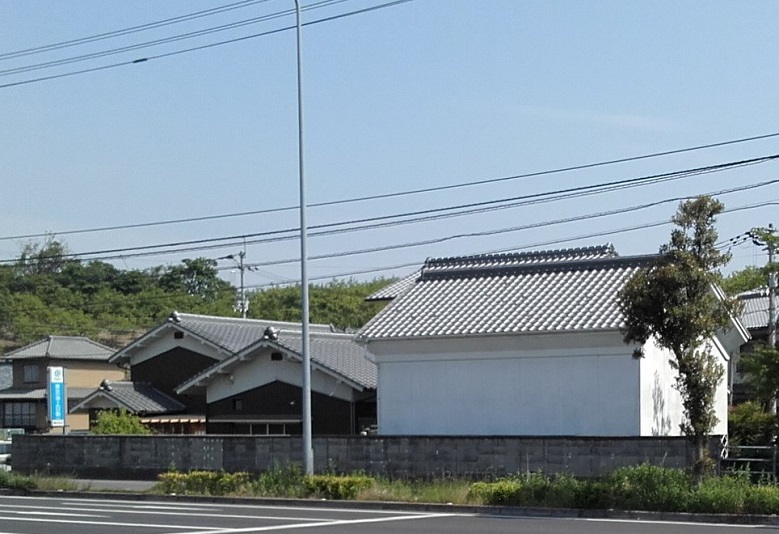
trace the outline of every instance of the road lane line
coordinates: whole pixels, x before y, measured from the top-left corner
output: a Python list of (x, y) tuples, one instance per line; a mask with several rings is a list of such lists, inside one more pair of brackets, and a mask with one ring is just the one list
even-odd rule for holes
[[(229, 514), (218, 513), (214, 512), (206, 513), (200, 513), (172, 512), (156, 510), (131, 509), (125, 510), (113, 508), (110, 509), (106, 508), (88, 507), (82, 508), (71, 506), (63, 506), (61, 507), (47, 507), (47, 510), (80, 511), (87, 512), (101, 512), (117, 514), (155, 515), (201, 517), (233, 519), (253, 519), (287, 521), (304, 521), (317, 522), (333, 520), (333, 518), (316, 517), (306, 518), (283, 516), (272, 516)], [(0, 504), (0, 509), (6, 508), (10, 509), (5, 513), (18, 513), (14, 510), (25, 508), (31, 508), (37, 510), (41, 506), (33, 505), (20, 505)], [(49, 515), (72, 515), (84, 518), (85, 514), (70, 514), (66, 512), (64, 513), (52, 513)], [(17, 512), (20, 513), (33, 513), (31, 512)], [(106, 517), (104, 516), (94, 516), (97, 517)]]
[(63, 517), (61, 516), (80, 517), (100, 517), (104, 518), (109, 516), (104, 515), (90, 514), (81, 514), (61, 512), (53, 512), (31, 511), (10, 511), (10, 513), (14, 513), (20, 515), (41, 515)]
[[(450, 517), (460, 515), (458, 514), (426, 514), (424, 515), (407, 515), (391, 517), (365, 519), (345, 520), (335, 520), (316, 523), (310, 523), (259, 527), (237, 528), (231, 528), (211, 531), (210, 534), (234, 534), (263, 532), (296, 529), (341, 526), (345, 526), (361, 524), (424, 519)], [(199, 534), (195, 532), (185, 532), (177, 534)]]
[(18, 517), (6, 517), (0, 516), (0, 521), (21, 522), (59, 523), (62, 524), (73, 524), (89, 526), (108, 526), (131, 527), (157, 528), (164, 529), (190, 529), (196, 532), (192, 534), (203, 532), (214, 531), (215, 527), (207, 527), (183, 525), (171, 525), (131, 523), (100, 521), (86, 521), (50, 519), (46, 518)]

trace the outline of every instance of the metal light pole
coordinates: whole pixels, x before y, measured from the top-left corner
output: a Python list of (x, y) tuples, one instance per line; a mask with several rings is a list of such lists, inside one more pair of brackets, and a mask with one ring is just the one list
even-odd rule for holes
[(301, 261), (301, 300), (303, 375), (302, 398), (303, 465), (305, 474), (310, 475), (314, 473), (314, 463), (312, 439), (311, 394), (311, 376), (309, 322), (309, 304), (307, 262), (307, 233), (305, 180), (304, 176), (303, 123), (302, 73), (301, 32), (301, 15), (300, 0), (295, 0), (296, 16), (297, 60), (298, 131), (299, 182), (300, 196), (300, 239)]

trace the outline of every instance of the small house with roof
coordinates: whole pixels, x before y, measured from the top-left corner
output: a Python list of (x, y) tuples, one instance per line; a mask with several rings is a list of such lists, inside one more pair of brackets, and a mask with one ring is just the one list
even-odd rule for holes
[[(752, 351), (755, 343), (767, 343), (769, 338), (769, 287), (760, 287), (740, 293), (736, 297), (742, 305), (740, 319), (751, 335), (751, 340), (741, 347), (741, 353), (748, 353)], [(741, 368), (741, 359), (737, 358), (731, 376), (731, 389), (733, 393), (732, 403), (736, 404), (749, 400), (749, 393), (744, 383)], [(778, 307), (779, 299), (775, 299)]]
[[(12, 383), (10, 388), (0, 390), (0, 428), (21, 428), (28, 432), (48, 432), (46, 388), (47, 378), (47, 367), (64, 367), (68, 407), (74, 407), (105, 379), (122, 380), (125, 371), (108, 361), (115, 350), (84, 337), (58, 336), (49, 336), (44, 339), (5, 354), (1, 359), (12, 366)], [(67, 417), (67, 431), (85, 431), (89, 429), (89, 418), (83, 414), (74, 414)]]
[[(133, 385), (107, 382), (101, 390), (95, 391), (76, 408), (80, 411), (123, 407), (141, 416), (143, 421), (158, 429), (165, 425), (185, 425), (183, 433), (202, 432), (201, 425), (208, 433), (292, 435), (302, 433), (302, 332), (300, 323), (209, 316), (174, 312), (167, 320), (114, 354), (110, 360), (129, 369)], [(310, 339), (309, 347), (312, 366), (312, 430), (314, 434), (353, 434), (375, 423), (375, 404), (376, 366), (367, 350), (355, 342), (353, 335), (337, 331), (329, 325), (312, 324), (309, 329)]]
[[(374, 356), (378, 366), (378, 433), (388, 435), (679, 436), (683, 412), (669, 353), (650, 342), (644, 347), (624, 344), (620, 328), (623, 323), (617, 295), (634, 273), (651, 265), (657, 256), (621, 257), (609, 246), (526, 253), (471, 256), (428, 260), (412, 285), (384, 291), (391, 302), (357, 334)], [(749, 335), (735, 318), (731, 327), (707, 342), (724, 367)], [(717, 434), (727, 433), (727, 388), (724, 380), (716, 394)]]

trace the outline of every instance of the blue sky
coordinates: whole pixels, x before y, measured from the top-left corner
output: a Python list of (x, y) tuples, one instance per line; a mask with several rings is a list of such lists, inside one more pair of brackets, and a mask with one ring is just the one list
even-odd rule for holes
[[(415, 0), (399, 5), (308, 26), (303, 31), (305, 164), (309, 204), (467, 183), (643, 155), (779, 132), (778, 76), (774, 58), (779, 42), (775, 29), (779, 3), (748, 2)], [(274, 209), (298, 205), (295, 34), (287, 31), (217, 47), (74, 76), (0, 88), (0, 261), (17, 257), (22, 235), (54, 232), (76, 253), (270, 232), (297, 227), (298, 212), (286, 211), (154, 227), (72, 234), (67, 231)], [(670, 219), (679, 202), (665, 200), (753, 185), (779, 178), (776, 161), (632, 189), (427, 222), (308, 238), (310, 256), (334, 256), (310, 262), (310, 278), (328, 278), (359, 271), (373, 271), (360, 277), (404, 275), (428, 257), (613, 243), (621, 255), (654, 253), (668, 238), (671, 225), (654, 225)], [(310, 226), (511, 198), (779, 154), (779, 136), (761, 140), (612, 165), (440, 191), (308, 209)], [(0, 54), (81, 38), (230, 4), (238, 0), (99, 2), (0, 2)], [(291, 9), (293, 0), (269, 0), (189, 22), (41, 54), (0, 60), (0, 85), (128, 61), (294, 25), (291, 15), (227, 32), (54, 68), (9, 75), (1, 71), (111, 49)], [(728, 209), (750, 207), (722, 215), (717, 226), (723, 241), (774, 221), (779, 183), (720, 196)], [(297, 258), (297, 240), (247, 244), (247, 262), (264, 264), (247, 276), (248, 286), (291, 281), (300, 275)], [(240, 239), (214, 250), (111, 260), (121, 268), (144, 268), (198, 256), (215, 258), (240, 251)], [(304, 23), (381, 4), (387, 0), (348, 0), (305, 11)], [(761, 249), (748, 244), (735, 247), (731, 269), (766, 261)], [(549, 222), (620, 209), (625, 213), (555, 225)], [(342, 254), (435, 240), (443, 241), (364, 254)], [(657, 207), (628, 209), (656, 201)], [(493, 235), (452, 238), (480, 232)]]

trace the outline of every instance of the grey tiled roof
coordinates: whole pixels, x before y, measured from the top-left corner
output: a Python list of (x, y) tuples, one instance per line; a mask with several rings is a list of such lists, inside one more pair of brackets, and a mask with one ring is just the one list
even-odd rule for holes
[(33, 359), (46, 358), (68, 360), (107, 361), (115, 350), (84, 337), (56, 336), (49, 336), (44, 339), (5, 354), (3, 358), (9, 360)]
[[(737, 294), (737, 297), (743, 305), (743, 309), (740, 315), (740, 319), (746, 328), (751, 329), (767, 328), (769, 319), (768, 307), (769, 309), (768, 288), (765, 287)], [(779, 298), (776, 298), (777, 305), (779, 308)]]
[[(538, 251), (519, 253), (489, 254), (474, 255), (451, 258), (428, 259), (425, 265), (426, 273), (435, 270), (443, 270), (452, 271), (466, 269), (477, 269), (485, 266), (496, 267), (512, 267), (553, 262), (610, 258), (618, 256), (612, 244), (607, 245), (545, 251)], [(416, 272), (368, 296), (366, 301), (377, 301), (392, 300), (412, 288), (421, 274), (421, 270)]]
[[(255, 341), (262, 338), (263, 334), (268, 327), (287, 330), (301, 330), (301, 323), (211, 316), (173, 312), (164, 324), (146, 334), (113, 355), (110, 361), (119, 362), (128, 360), (131, 353), (135, 350), (148, 344), (147, 340), (156, 336), (160, 330), (173, 326), (180, 330), (187, 332), (205, 341), (210, 342), (229, 354), (234, 354)], [(310, 324), (310, 333), (323, 332), (333, 332), (334, 328), (330, 325)]]
[[(372, 355), (363, 346), (356, 343), (352, 334), (323, 334), (315, 333), (310, 335), (310, 352), (312, 363), (334, 372), (368, 389), (376, 389), (377, 375), (376, 365)], [(277, 344), (302, 357), (302, 336), (300, 332), (280, 331)]]
[[(27, 389), (23, 388), (9, 388), (0, 391), (0, 400), (41, 400), (46, 398), (46, 388)], [(73, 388), (67, 387), (67, 397), (71, 400), (77, 400), (82, 399), (94, 390), (90, 388)]]
[(394, 282), (383, 288), (373, 293), (364, 299), (367, 301), (385, 301), (392, 300), (412, 287), (420, 275), (420, 271), (415, 271), (414, 273)]
[(184, 405), (153, 387), (150, 383), (142, 382), (120, 381), (107, 381), (102, 382), (99, 388), (91, 392), (78, 406), (74, 407), (71, 411), (82, 411), (88, 409), (91, 402), (96, 399), (106, 399), (115, 404), (119, 408), (125, 408), (131, 413), (143, 415), (174, 413), (186, 410)]
[[(377, 371), (373, 356), (361, 345), (356, 342), (352, 334), (338, 333), (310, 332), (309, 348), (312, 365), (317, 366), (366, 389), (376, 389)], [(249, 345), (236, 354), (206, 369), (177, 388), (179, 394), (201, 382), (206, 381), (220, 370), (228, 369), (242, 361), (244, 357), (263, 346), (279, 347), (302, 359), (302, 334), (300, 330), (283, 329), (275, 332), (276, 338), (266, 336), (254, 343)]]
[(618, 306), (617, 294), (636, 271), (650, 265), (658, 256), (617, 257), (611, 246), (522, 254), (508, 254), (427, 260), (415, 285), (395, 300), (367, 324), (358, 335), (365, 340), (415, 337), (481, 335), (490, 334), (618, 329), (623, 321)]
[[(302, 352), (302, 327), (300, 323), (251, 319), (220, 317), (173, 312), (163, 325), (149, 332), (114, 355), (112, 361), (119, 362), (130, 358), (133, 351), (148, 345), (149, 341), (163, 330), (172, 328), (187, 332), (204, 342), (210, 343), (220, 348), (226, 353), (221, 362), (238, 354), (245, 354), (248, 348), (261, 343), (273, 343), (299, 356)], [(360, 345), (355, 342), (353, 334), (338, 332), (330, 325), (311, 324), (309, 328), (310, 340), (310, 356), (313, 363), (365, 388), (376, 388), (376, 367), (372, 356)], [(266, 334), (270, 328), (278, 335), (278, 339), (270, 340)], [(197, 376), (202, 377), (220, 363), (218, 363)]]

